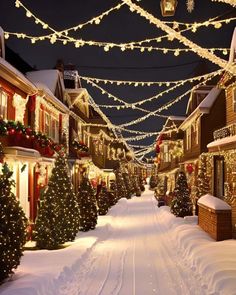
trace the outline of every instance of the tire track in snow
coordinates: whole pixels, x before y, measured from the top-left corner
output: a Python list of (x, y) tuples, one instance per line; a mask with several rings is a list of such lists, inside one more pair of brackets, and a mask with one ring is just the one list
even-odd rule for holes
[[(164, 246), (165, 252), (165, 257), (174, 264), (176, 269), (175, 275), (173, 278), (173, 272), (168, 271), (170, 275), (173, 279), (178, 281), (178, 288), (175, 290), (181, 289), (175, 294), (194, 295), (202, 295), (206, 294), (206, 290), (202, 289), (200, 282), (196, 280), (196, 274), (193, 273), (190, 268), (183, 264), (183, 260), (180, 259), (183, 257), (177, 256), (176, 247), (174, 252), (172, 247), (171, 249), (169, 245), (175, 245), (175, 242), (171, 238), (171, 237), (167, 232), (168, 228), (164, 225), (161, 226), (160, 219), (158, 215), (158, 208), (154, 205), (154, 211), (156, 211), (155, 218), (155, 224), (161, 234), (160, 233), (160, 238)], [(152, 201), (153, 205), (155, 201), (153, 196)]]
[[(111, 258), (114, 250), (111, 251), (112, 247), (108, 247), (112, 240), (112, 236), (118, 232), (111, 232), (101, 239), (96, 242), (89, 250), (87, 250), (85, 255), (83, 255), (83, 259), (79, 259), (81, 263), (79, 266), (77, 262), (76, 267), (73, 267), (75, 271), (71, 273), (70, 278), (61, 285), (58, 295), (91, 295), (110, 294), (108, 293), (103, 293), (103, 291), (109, 278), (111, 265)], [(128, 214), (128, 207), (126, 202), (125, 208), (121, 211), (114, 210), (117, 214), (113, 216), (113, 222), (117, 223), (116, 217), (118, 216), (119, 223), (124, 223), (119, 219), (124, 219)], [(120, 274), (118, 277), (121, 281), (115, 283), (119, 289), (122, 284), (123, 266), (121, 263), (121, 269)], [(124, 261), (125, 251), (121, 252), (121, 262)], [(99, 279), (95, 280), (98, 276), (97, 268), (99, 271)], [(97, 293), (93, 290), (98, 290)], [(103, 253), (98, 255), (97, 253)]]

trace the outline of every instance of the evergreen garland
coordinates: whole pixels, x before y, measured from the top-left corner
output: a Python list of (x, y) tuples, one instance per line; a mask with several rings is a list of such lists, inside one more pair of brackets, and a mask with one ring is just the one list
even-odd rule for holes
[(0, 175), (0, 283), (2, 283), (9, 275), (13, 274), (13, 269), (16, 269), (20, 263), (20, 259), (23, 254), (23, 246), (26, 241), (26, 234), (27, 220), (22, 208), (16, 198), (11, 189), (15, 182), (11, 179), (12, 173), (8, 168), (7, 164), (3, 164), (2, 175)]
[(79, 230), (82, 231), (87, 231), (96, 227), (97, 221), (97, 208), (96, 203), (95, 192), (90, 183), (88, 179), (89, 178), (84, 177), (81, 183), (78, 194), (79, 212), (80, 210), (79, 217), (79, 223), (80, 221)]
[(174, 188), (174, 197), (171, 203), (171, 211), (175, 216), (182, 217), (192, 215), (192, 203), (190, 197), (190, 193), (188, 188), (186, 176), (184, 172), (180, 171), (177, 178), (175, 190)]

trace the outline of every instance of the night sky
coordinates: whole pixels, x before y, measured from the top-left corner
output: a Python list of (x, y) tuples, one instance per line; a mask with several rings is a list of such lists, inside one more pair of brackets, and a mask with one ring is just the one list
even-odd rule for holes
[[(73, 44), (63, 45), (58, 42), (52, 45), (47, 41), (42, 41), (32, 45), (29, 40), (24, 40), (11, 37), (5, 43), (31, 65), (39, 69), (49, 69), (55, 66), (57, 59), (63, 59), (65, 64), (70, 63), (76, 65), (80, 75), (109, 79), (147, 81), (163, 81), (184, 79), (209, 72), (218, 69), (217, 66), (193, 53), (182, 53), (177, 58), (171, 53), (165, 54), (155, 51), (142, 53), (138, 50), (127, 51), (123, 52), (119, 49), (112, 49), (107, 53), (102, 48), (86, 46), (76, 49)], [(104, 18), (99, 25), (88, 25), (81, 30), (73, 33), (74, 37), (81, 38), (85, 40), (107, 41), (117, 43), (134, 41), (161, 36), (166, 34), (149, 23), (143, 18), (131, 12), (125, 4), (121, 9), (113, 12)], [(103, 0), (70, 0), (66, 1), (46, 0), (34, 1), (22, 0), (23, 4), (39, 18), (57, 30), (61, 30), (85, 22), (116, 5), (121, 1)], [(163, 18), (160, 11), (160, 0), (142, 0), (136, 3), (161, 20), (170, 21), (189, 22), (187, 23), (200, 22), (218, 16), (222, 19), (236, 16), (236, 9), (229, 5), (207, 0), (195, 0), (195, 7), (192, 13), (187, 12), (185, 0), (179, 0), (175, 16)], [(32, 35), (44, 35), (50, 32), (35, 24), (32, 18), (26, 18), (24, 10), (15, 8), (15, 0), (0, 0), (0, 25), (5, 31), (26, 33)], [(236, 22), (234, 21), (228, 24), (223, 24), (222, 28), (216, 29), (212, 26), (201, 28), (195, 33), (189, 32), (184, 35), (203, 47), (230, 47), (231, 38)], [(148, 87), (142, 87), (105, 85), (101, 83), (100, 86), (125, 101), (132, 102), (142, 100), (160, 92), (167, 88), (158, 86)], [(142, 117), (145, 113), (133, 110), (102, 109), (114, 124), (121, 124)], [(148, 110), (154, 110), (163, 104), (188, 90), (192, 85), (188, 82), (186, 85), (160, 99), (141, 105)], [(144, 131), (157, 131), (161, 129), (165, 120), (157, 117), (152, 117), (144, 122), (128, 127), (130, 129)], [(91, 86), (82, 81), (83, 87), (87, 88), (90, 94), (98, 104), (114, 104), (113, 100)], [(185, 115), (186, 104), (187, 98), (161, 113), (167, 115)], [(152, 47), (184, 48), (178, 41), (153, 43)], [(132, 144), (150, 144), (155, 140), (155, 136), (139, 141), (133, 141)], [(221, 58), (228, 59), (228, 57), (216, 52)]]

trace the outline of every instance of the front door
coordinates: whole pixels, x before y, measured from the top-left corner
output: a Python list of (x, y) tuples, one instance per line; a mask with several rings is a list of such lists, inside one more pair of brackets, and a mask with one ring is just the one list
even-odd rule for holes
[(214, 159), (214, 196), (219, 198), (223, 198), (224, 194), (224, 157), (222, 156), (215, 156)]

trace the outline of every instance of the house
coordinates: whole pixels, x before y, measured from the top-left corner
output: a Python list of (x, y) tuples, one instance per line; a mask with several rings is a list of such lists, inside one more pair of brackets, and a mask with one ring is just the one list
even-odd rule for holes
[(185, 117), (177, 116), (171, 116), (167, 118), (167, 119), (157, 139), (156, 149), (157, 155), (158, 173), (158, 177), (159, 181), (164, 189), (164, 194), (168, 194), (172, 193), (175, 187), (177, 175), (179, 170), (179, 164), (182, 158), (183, 152), (183, 132), (180, 130), (178, 128), (185, 119)]
[[(218, 84), (218, 86), (221, 90), (225, 99), (225, 105), (224, 109), (226, 113), (225, 125), (221, 128), (217, 128), (214, 132), (212, 141), (207, 145), (208, 149), (208, 153), (206, 153), (208, 168), (208, 173), (210, 177), (210, 183), (211, 193), (215, 196), (224, 200), (232, 206), (232, 221), (233, 237), (236, 238), (236, 163), (236, 91), (236, 76), (229, 73), (225, 72)], [(229, 60), (229, 64), (236, 61), (236, 30), (235, 28), (233, 35)]]
[(213, 132), (217, 129), (225, 125), (225, 98), (221, 90), (215, 86), (205, 85), (197, 88), (192, 91), (188, 104), (186, 113), (187, 117), (179, 127), (184, 132), (183, 141), (183, 156), (181, 165), (183, 170), (186, 172), (188, 184), (191, 191), (191, 196), (194, 203), (195, 201), (199, 163), (199, 157), (202, 153), (207, 152), (207, 144), (213, 140)]

